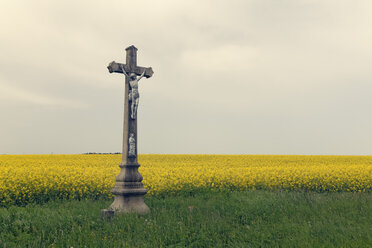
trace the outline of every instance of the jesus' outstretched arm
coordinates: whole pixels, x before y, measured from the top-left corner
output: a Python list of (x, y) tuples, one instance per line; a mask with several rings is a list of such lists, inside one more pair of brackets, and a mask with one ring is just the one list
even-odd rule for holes
[(128, 77), (129, 77), (125, 70), (123, 65), (120, 65), (120, 66), (122, 70), (124, 75)]
[(145, 68), (143, 72), (138, 79), (138, 81), (143, 77), (146, 71), (146, 70)]

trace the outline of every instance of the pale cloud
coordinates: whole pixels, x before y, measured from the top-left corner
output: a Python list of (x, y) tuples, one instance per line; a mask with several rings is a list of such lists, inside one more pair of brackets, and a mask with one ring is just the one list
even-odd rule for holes
[[(372, 2), (367, 0), (356, 1), (340, 0), (294, 0), (174, 1), (168, 0), (152, 1), (148, 0), (130, 1), (113, 0), (105, 1), (91, 1), (3, 0), (0, 9), (0, 110), (3, 116), (10, 115), (3, 124), (2, 140), (9, 145), (0, 148), (0, 153), (38, 153), (49, 152), (49, 148), (55, 152), (120, 151), (123, 98), (123, 75), (109, 74), (106, 67), (110, 61), (125, 62), (125, 47), (134, 44), (138, 49), (138, 65), (152, 66), (155, 73), (151, 79), (143, 79), (140, 83), (139, 132), (139, 148), (141, 153), (269, 153), (316, 154), (369, 154), (372, 149), (371, 116), (367, 114), (372, 103), (372, 74), (370, 68), (372, 61)], [(41, 135), (47, 144), (53, 138), (54, 144), (39, 147), (30, 145), (12, 123), (22, 123), (40, 123), (27, 127), (27, 139), (34, 140)], [(70, 145), (69, 137), (75, 138), (74, 146)], [(46, 135), (49, 124), (53, 126)]]
[(229, 44), (221, 46), (201, 49), (186, 50), (182, 52), (181, 57), (179, 62), (186, 67), (192, 67), (193, 70), (197, 71), (201, 71), (209, 73), (229, 73), (234, 74), (247, 70), (251, 67), (257, 62), (260, 55), (257, 47), (244, 46)]
[(47, 107), (54, 107), (73, 108), (80, 109), (89, 107), (85, 103), (74, 100), (70, 100), (57, 97), (48, 96), (26, 90), (12, 86), (8, 83), (0, 83), (0, 102), (9, 106), (23, 104), (28, 105), (32, 104), (33, 105)]

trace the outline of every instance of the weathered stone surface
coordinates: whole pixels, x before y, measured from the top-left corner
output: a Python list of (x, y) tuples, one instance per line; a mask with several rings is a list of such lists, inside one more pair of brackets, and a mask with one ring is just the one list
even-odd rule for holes
[[(117, 63), (114, 61), (109, 64), (108, 69), (110, 73), (121, 73), (125, 75), (125, 90), (124, 95), (125, 99), (124, 110), (123, 142), (122, 161), (119, 165), (121, 169), (120, 173), (116, 176), (116, 182), (114, 187), (111, 191), (115, 197), (114, 202), (110, 205), (108, 209), (102, 210), (102, 217), (111, 217), (113, 213), (117, 214), (124, 213), (135, 212), (139, 214), (144, 214), (150, 212), (150, 210), (144, 201), (143, 197), (147, 192), (142, 183), (143, 178), (138, 169), (139, 165), (137, 159), (137, 121), (136, 114), (138, 103), (139, 93), (137, 98), (129, 94), (137, 90), (138, 94), (138, 82), (140, 80), (135, 77), (138, 76), (149, 78), (153, 75), (153, 71), (151, 67), (147, 68), (137, 66), (137, 48), (131, 46), (126, 49), (126, 64)], [(138, 80), (134, 83), (132, 82)]]
[(112, 72), (119, 73), (123, 73), (122, 67), (124, 67), (125, 70), (128, 74), (130, 71), (132, 72), (139, 76), (140, 75), (142, 74), (145, 69), (146, 71), (144, 75), (147, 78), (151, 77), (154, 73), (152, 68), (150, 67), (147, 68), (143, 67), (137, 67), (132, 70), (130, 69), (128, 65), (120, 63), (118, 63), (114, 61), (112, 61), (107, 67), (110, 73), (114, 73)]

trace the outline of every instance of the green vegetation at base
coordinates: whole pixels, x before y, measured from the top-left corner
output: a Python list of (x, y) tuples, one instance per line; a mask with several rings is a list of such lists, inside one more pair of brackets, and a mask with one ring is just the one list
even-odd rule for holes
[(101, 219), (100, 212), (110, 204), (112, 200), (52, 201), (41, 205), (33, 204), (22, 207), (15, 206), (0, 209), (0, 247), (372, 247), (372, 193), (335, 193), (289, 192), (280, 191), (272, 192), (258, 190), (242, 192), (199, 192), (188, 195), (158, 196), (145, 197), (145, 199), (152, 212), (144, 217), (131, 214), (118, 216), (110, 220)]

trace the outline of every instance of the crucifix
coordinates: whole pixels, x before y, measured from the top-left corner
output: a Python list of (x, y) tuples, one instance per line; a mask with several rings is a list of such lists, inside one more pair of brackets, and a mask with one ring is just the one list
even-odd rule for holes
[(138, 171), (139, 166), (137, 159), (137, 112), (139, 100), (138, 82), (143, 77), (149, 78), (153, 75), (153, 71), (151, 67), (143, 67), (137, 66), (137, 48), (132, 45), (126, 49), (126, 64), (117, 63), (114, 61), (109, 64), (108, 69), (110, 73), (121, 73), (125, 75), (125, 86), (124, 95), (125, 99), (124, 108), (123, 150), (122, 151), (122, 162), (118, 165), (121, 169), (120, 173), (116, 176), (116, 182), (114, 187), (111, 191), (115, 198), (113, 203), (106, 209), (102, 210), (102, 216), (109, 217), (117, 213), (124, 213), (135, 212), (141, 214), (148, 213), (150, 210), (144, 201), (143, 197), (147, 192), (142, 183), (143, 177)]

